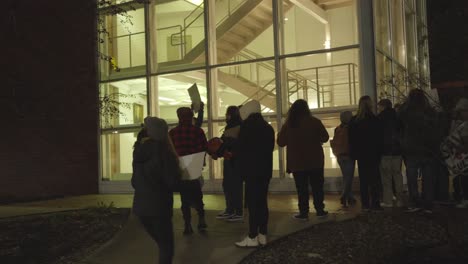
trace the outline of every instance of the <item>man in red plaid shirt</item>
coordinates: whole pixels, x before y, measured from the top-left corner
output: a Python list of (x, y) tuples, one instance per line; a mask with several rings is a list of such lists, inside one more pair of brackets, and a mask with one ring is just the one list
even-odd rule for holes
[[(204, 131), (200, 128), (192, 124), (193, 117), (193, 113), (191, 109), (187, 107), (182, 107), (177, 110), (179, 125), (168, 132), (174, 145), (176, 151), (179, 157), (180, 157), (206, 151), (207, 145), (207, 140)], [(201, 184), (199, 179), (191, 180), (183, 179), (180, 188), (180, 192), (182, 207), (182, 211), (185, 224), (184, 234), (190, 234), (194, 232), (191, 226), (191, 207), (193, 207), (197, 210), (199, 218), (198, 228), (201, 232), (207, 228), (204, 214), (205, 216), (203, 200), (203, 196), (201, 188)]]

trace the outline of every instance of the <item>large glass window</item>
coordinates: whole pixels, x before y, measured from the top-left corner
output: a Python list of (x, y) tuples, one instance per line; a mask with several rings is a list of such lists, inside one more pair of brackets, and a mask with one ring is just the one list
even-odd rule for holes
[[(176, 123), (178, 122), (176, 110), (180, 107), (191, 107), (191, 100), (188, 91), (189, 88), (196, 84), (197, 86), (202, 100), (205, 104), (205, 111), (207, 104), (207, 88), (205, 70), (200, 70), (198, 71), (194, 71), (179, 73), (174, 73), (155, 76), (152, 77), (152, 84), (155, 91), (155, 96), (152, 101), (155, 109), (154, 111), (156, 115), (164, 119), (169, 123)], [(205, 120), (207, 116), (205, 113)]]
[(144, 9), (142, 5), (137, 3), (120, 4), (117, 10), (120, 10), (118, 14), (113, 14), (116, 9), (109, 8), (103, 9), (101, 12), (99, 27), (100, 35), (99, 34), (100, 42), (99, 48), (102, 57), (107, 59), (101, 61), (100, 71), (102, 80), (142, 75), (145, 73), (146, 56), (145, 51), (145, 20)]
[(317, 108), (322, 108), (355, 105), (360, 95), (359, 86), (358, 49), (351, 49), (349, 50), (296, 57), (286, 59), (286, 63), (288, 83), (287, 90), (289, 104), (292, 103), (297, 99), (306, 99), (312, 109)]
[(283, 53), (287, 54), (332, 48), (337, 47), (356, 44), (358, 43), (356, 8), (354, 1), (344, 1), (338, 5), (324, 1), (319, 5), (314, 3), (315, 1), (297, 1), (299, 4), (294, 4), (290, 1), (283, 1), (281, 22), (284, 29), (284, 48)]
[(391, 45), (389, 19), (389, 9), (387, 0), (373, 0), (374, 12), (374, 29), (375, 39), (376, 43), (375, 44), (377, 48), (386, 53), (390, 55), (391, 53), (390, 51)]
[(413, 0), (406, 0), (405, 3), (405, 28), (406, 36), (407, 58), (407, 65), (409, 74), (413, 75), (417, 73), (418, 69), (417, 38), (416, 12)]
[(131, 179), (132, 171), (132, 156), (134, 141), (135, 143), (138, 129), (134, 128), (133, 131), (127, 132), (119, 131), (117, 130), (104, 132), (101, 136), (101, 163), (102, 173), (101, 171), (102, 180), (109, 181), (128, 181)]
[(142, 78), (115, 82), (103, 83), (100, 86), (101, 128), (116, 128), (135, 124), (138, 125), (143, 123), (143, 118), (148, 114), (147, 101), (147, 93), (146, 80)]
[(405, 33), (405, 20), (403, 0), (390, 0), (391, 5), (392, 23), (392, 36), (393, 56), (401, 65), (406, 66), (406, 56)]
[(270, 57), (274, 55), (272, 1), (244, 0), (221, 0), (214, 1), (215, 7), (216, 31), (216, 36), (210, 36), (216, 39), (216, 53), (211, 54), (214, 58), (214, 63), (217, 64), (235, 61), (241, 61), (254, 59), (264, 57)]
[(155, 52), (154, 61), (153, 72), (167, 72), (173, 70), (187, 69), (204, 66), (205, 62), (205, 53), (206, 49), (205, 40), (204, 6), (202, 0), (192, 0), (188, 1), (182, 0), (169, 1), (163, 0), (156, 0), (154, 6), (153, 14), (151, 17), (150, 25), (155, 29), (155, 34), (152, 35), (151, 46)]
[(216, 88), (213, 94), (214, 99), (213, 106), (214, 118), (224, 117), (225, 111), (229, 105), (241, 105), (252, 99), (258, 100), (261, 104), (263, 113), (273, 113), (276, 109), (276, 92), (274, 64), (273, 61), (266, 61), (262, 62), (240, 64), (233, 66), (218, 68), (214, 78), (217, 82)]

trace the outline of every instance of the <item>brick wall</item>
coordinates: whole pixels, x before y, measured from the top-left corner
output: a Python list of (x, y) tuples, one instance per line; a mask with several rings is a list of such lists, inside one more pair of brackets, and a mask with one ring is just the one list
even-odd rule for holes
[(4, 32), (0, 46), (4, 56), (2, 61), (0, 99), (0, 201), (32, 199), (56, 196), (98, 193), (98, 136), (97, 93), (95, 24), (94, 11), (95, 0), (64, 1), (60, 0), (11, 0), (6, 3), (7, 10), (1, 18)]

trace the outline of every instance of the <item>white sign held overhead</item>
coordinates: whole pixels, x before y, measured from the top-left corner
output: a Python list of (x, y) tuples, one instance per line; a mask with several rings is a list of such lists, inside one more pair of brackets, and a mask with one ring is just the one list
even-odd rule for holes
[(189, 95), (191, 99), (193, 106), (193, 108), (194, 112), (198, 112), (200, 108), (202, 100), (196, 83), (194, 83), (188, 90)]

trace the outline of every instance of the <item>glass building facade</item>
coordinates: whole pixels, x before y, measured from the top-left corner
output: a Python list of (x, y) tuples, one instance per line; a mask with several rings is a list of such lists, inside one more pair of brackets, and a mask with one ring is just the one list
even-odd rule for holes
[[(119, 16), (102, 8), (100, 18), (108, 33), (100, 44), (100, 52), (111, 57), (113, 64), (100, 60), (100, 95), (118, 114), (102, 114), (100, 137), (100, 192), (130, 192), (131, 165), (133, 145), (144, 116), (151, 115), (166, 119), (171, 126), (177, 125), (176, 108), (191, 104), (187, 89), (196, 83), (205, 104), (204, 129), (208, 138), (220, 136), (225, 125), (224, 118), (227, 107), (231, 105), (241, 105), (252, 99), (260, 101), (264, 117), (278, 133), (291, 103), (300, 98), (307, 100), (313, 114), (323, 121), (331, 137), (335, 128), (339, 123), (339, 113), (344, 110), (355, 110), (360, 95), (368, 94), (377, 99), (387, 97), (398, 102), (397, 93), (408, 91), (407, 84), (381, 86), (381, 80), (415, 73), (428, 77), (427, 44), (420, 40), (427, 36), (425, 25), (425, 1), (421, 0), (238, 0), (154, 0), (144, 4), (128, 1), (117, 1), (116, 5), (128, 14)], [(293, 177), (285, 172), (285, 150), (275, 146), (272, 191), (294, 191)], [(341, 173), (328, 143), (324, 144), (326, 185), (326, 190), (337, 190)], [(222, 162), (208, 159), (203, 173), (206, 191), (221, 191)]]

